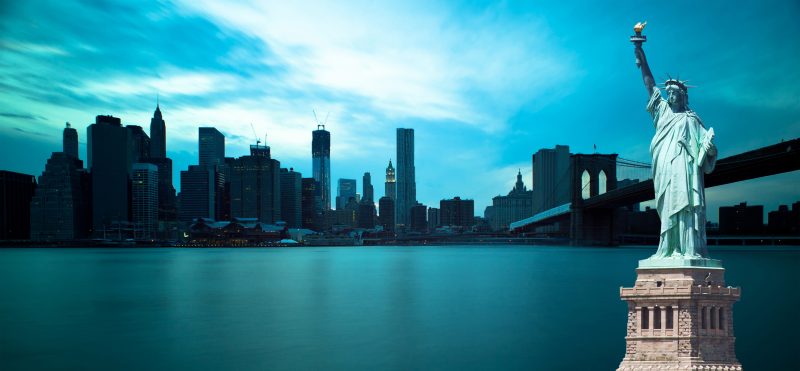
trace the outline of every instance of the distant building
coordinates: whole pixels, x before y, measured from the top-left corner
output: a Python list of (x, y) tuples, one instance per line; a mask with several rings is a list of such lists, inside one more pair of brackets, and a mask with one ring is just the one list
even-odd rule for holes
[(140, 160), (140, 162), (146, 162), (155, 165), (158, 169), (158, 205), (159, 237), (165, 239), (173, 239), (177, 237), (172, 230), (172, 228), (177, 220), (177, 205), (176, 192), (173, 183), (173, 164), (171, 159), (166, 156), (166, 126), (158, 103), (150, 122), (150, 140), (149, 159), (145, 161)]
[(71, 125), (67, 122), (65, 128), (63, 132), (63, 151), (66, 155), (71, 156), (75, 158), (79, 158), (78, 139), (78, 134), (76, 129), (71, 127)]
[(409, 222), (410, 230), (423, 233), (427, 231), (428, 223), (427, 218), (427, 214), (428, 210), (427, 206), (419, 203), (417, 203), (410, 208), (409, 212), (410, 224)]
[(336, 209), (339, 210), (343, 209), (347, 204), (351, 198), (354, 200), (356, 199), (357, 184), (355, 179), (338, 179), (338, 185), (336, 203)]
[(222, 175), (213, 169), (209, 169), (198, 165), (192, 165), (185, 171), (181, 171), (180, 175), (181, 189), (181, 203), (179, 211), (179, 221), (186, 223), (191, 222), (198, 218), (211, 219), (215, 220), (219, 217), (218, 208), (221, 204), (221, 197), (224, 185), (224, 180)]
[(302, 227), (316, 231), (322, 231), (323, 215), (321, 194), (321, 190), (318, 182), (313, 178), (302, 178), (301, 184), (302, 184), (301, 198), (302, 210)]
[(397, 128), (397, 144), (396, 142), (398, 167), (397, 168), (397, 181), (396, 214), (397, 212), (396, 223), (399, 225), (407, 225), (409, 222), (409, 211), (411, 207), (416, 204), (416, 191), (414, 151), (414, 129)]
[(441, 200), (440, 203), (440, 217), (442, 226), (459, 226), (467, 228), (471, 227), (474, 223), (474, 200), (463, 200), (459, 197), (454, 197), (456, 198)]
[(389, 231), (395, 231), (395, 218), (394, 201), (391, 197), (385, 196), (379, 199), (379, 223), (383, 226), (384, 230)]
[(230, 174), (231, 216), (235, 218), (254, 218), (264, 223), (274, 223), (281, 219), (280, 180), (280, 162), (271, 158), (270, 146), (250, 145), (250, 155), (240, 157), (230, 162)]
[(505, 196), (497, 196), (493, 198), (493, 203), (490, 210), (492, 215), (485, 214), (484, 216), (493, 231), (508, 230), (510, 224), (532, 216), (533, 192), (527, 190), (522, 180), (521, 172), (519, 170), (514, 188)]
[(369, 172), (365, 172), (362, 179), (363, 200), (372, 204), (374, 203), (374, 191), (373, 187), (371, 183), (371, 175)]
[(319, 184), (321, 191), (322, 206), (324, 211), (331, 210), (331, 186), (330, 163), (330, 149), (331, 137), (330, 132), (326, 131), (324, 125), (318, 125), (316, 130), (312, 132), (312, 161), (313, 177)]
[(88, 237), (91, 221), (89, 217), (90, 209), (90, 180), (88, 172), (84, 171), (82, 161), (76, 157), (63, 152), (54, 152), (48, 160), (31, 203), (30, 210), (31, 240), (68, 240), (79, 239)]
[(763, 205), (747, 206), (747, 202), (743, 202), (738, 205), (719, 208), (719, 228), (720, 234), (727, 235), (759, 234), (763, 232)]
[(0, 240), (14, 240), (29, 239), (31, 234), (31, 227), (30, 223), (31, 219), (31, 203), (36, 187), (36, 180), (35, 176), (26, 174), (0, 170)]
[(385, 196), (392, 198), (394, 200), (396, 200), (396, 182), (395, 169), (393, 168), (391, 160), (389, 160), (389, 163), (386, 169), (385, 188)]
[(281, 185), (280, 189), (281, 195), (281, 219), (286, 222), (289, 228), (302, 228), (302, 176), (299, 172), (295, 172), (292, 167), (291, 169), (280, 168), (280, 179)]
[(359, 203), (358, 208), (357, 216), (358, 222), (357, 224), (359, 228), (371, 229), (375, 227), (376, 212), (374, 203), (365, 201), (366, 199)]
[(133, 125), (129, 125), (125, 127), (129, 132), (132, 144), (130, 158), (132, 163), (143, 162), (149, 161), (150, 155), (151, 139), (144, 131), (141, 126)]
[(570, 202), (571, 181), (570, 174), (570, 155), (568, 146), (558, 145), (553, 149), (540, 149), (537, 153), (532, 156), (532, 173), (533, 209), (531, 215), (533, 215)]
[(132, 165), (132, 179), (131, 183), (132, 201), (132, 221), (134, 225), (136, 238), (141, 239), (156, 239), (158, 230), (158, 166), (147, 163), (136, 163)]
[(428, 207), (428, 230), (430, 231), (434, 231), (437, 227), (441, 226), (439, 209), (437, 208), (430, 207), (429, 209)]
[(94, 124), (89, 125), (87, 129), (87, 147), (88, 168), (91, 174), (93, 232), (98, 236), (102, 236), (104, 230), (114, 224), (119, 225), (129, 221), (129, 179), (132, 163), (132, 155), (133, 143), (130, 131), (123, 127), (120, 119), (112, 116), (98, 115)]
[(159, 104), (157, 102), (157, 106), (152, 117), (150, 127), (150, 158), (167, 158), (166, 153), (166, 125), (161, 113)]
[(214, 127), (198, 127), (199, 165), (202, 166), (212, 168), (215, 166), (224, 164), (225, 154), (225, 136)]
[(795, 202), (790, 209), (787, 205), (780, 205), (778, 210), (772, 211), (768, 213), (768, 229), (770, 233), (782, 235), (795, 235), (800, 233), (800, 202)]

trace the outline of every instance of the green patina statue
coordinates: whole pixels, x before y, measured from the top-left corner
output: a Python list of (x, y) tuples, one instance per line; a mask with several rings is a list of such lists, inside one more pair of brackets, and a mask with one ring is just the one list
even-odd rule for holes
[(713, 143), (714, 129), (706, 129), (697, 114), (688, 107), (688, 88), (685, 81), (670, 78), (665, 82), (666, 100), (662, 98), (661, 91), (656, 85), (641, 45), (647, 39), (640, 34), (645, 25), (640, 23), (633, 28), (637, 35), (630, 38), (634, 44), (637, 65), (640, 69), (649, 98), (647, 109), (653, 120), (656, 132), (651, 142), (652, 169), (656, 206), (661, 222), (659, 245), (656, 253), (643, 262), (642, 266), (650, 265), (659, 266), (685, 265), (716, 266), (717, 261), (709, 259), (706, 247), (705, 218), (706, 203), (704, 191), (704, 174), (710, 173), (714, 168), (718, 151)]

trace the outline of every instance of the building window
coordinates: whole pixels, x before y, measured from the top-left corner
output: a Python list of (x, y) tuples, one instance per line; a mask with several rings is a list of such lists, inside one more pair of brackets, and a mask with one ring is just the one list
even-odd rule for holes
[(711, 308), (710, 309), (710, 329), (715, 329), (716, 327), (716, 309), (717, 308), (713, 307)]
[(641, 310), (641, 328), (644, 329), (648, 329), (649, 327), (649, 312), (647, 307), (642, 307)]
[(673, 329), (673, 307), (671, 306), (667, 306), (666, 309), (666, 329)]
[(656, 329), (661, 329), (661, 309), (658, 305), (654, 307), (654, 311), (653, 328)]
[(706, 329), (707, 328), (706, 315), (706, 307), (702, 307), (701, 312), (701, 327), (702, 329)]
[(724, 329), (724, 308), (722, 307), (717, 310), (719, 310), (718, 315), (719, 326), (717, 327), (721, 330)]

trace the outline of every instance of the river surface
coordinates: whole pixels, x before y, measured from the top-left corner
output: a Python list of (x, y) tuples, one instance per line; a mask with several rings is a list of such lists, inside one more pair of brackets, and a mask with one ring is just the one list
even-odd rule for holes
[[(587, 248), (524, 246), (448, 247), (366, 247), (227, 249), (0, 249), (0, 368), (7, 370), (66, 369), (78, 370), (175, 369), (210, 370), (615, 370), (625, 350), (626, 304), (619, 299), (619, 287), (633, 285), (637, 261), (653, 253), (655, 248)], [(713, 247), (711, 255), (724, 261), (727, 284), (742, 287), (742, 300), (733, 306), (737, 356), (747, 370), (800, 370), (800, 248), (744, 249)]]

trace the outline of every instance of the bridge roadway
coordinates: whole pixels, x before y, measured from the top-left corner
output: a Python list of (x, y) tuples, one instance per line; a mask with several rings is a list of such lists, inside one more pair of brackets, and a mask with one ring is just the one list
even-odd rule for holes
[[(717, 160), (714, 172), (705, 175), (705, 182), (706, 188), (772, 175), (793, 171), (800, 170), (800, 138), (791, 140)], [(654, 188), (652, 178), (633, 185), (609, 191), (603, 194), (583, 200), (582, 207), (586, 209), (614, 208), (654, 199)]]

